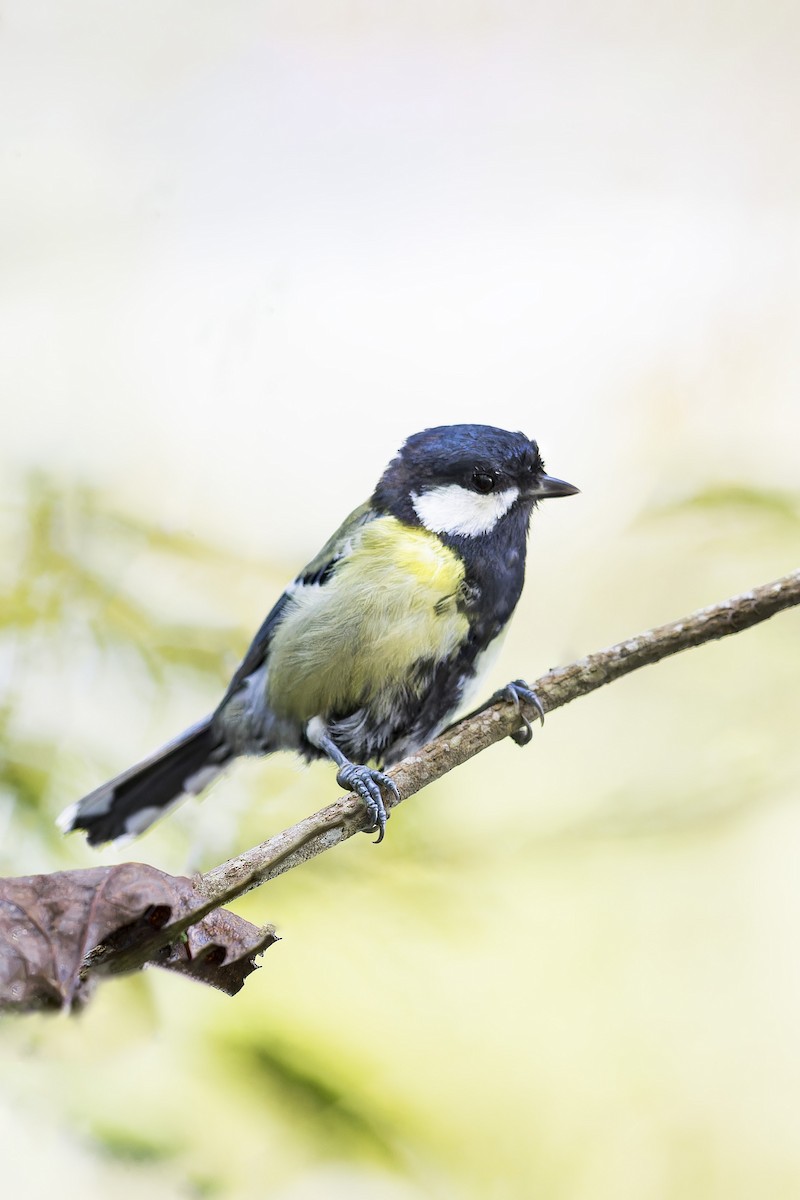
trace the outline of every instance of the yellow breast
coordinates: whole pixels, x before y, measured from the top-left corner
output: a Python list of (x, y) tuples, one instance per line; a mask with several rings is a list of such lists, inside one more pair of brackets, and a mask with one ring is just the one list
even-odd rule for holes
[(465, 576), (462, 561), (434, 535), (385, 516), (370, 523), (355, 534), (352, 547), (326, 583), (299, 589), (285, 618), (276, 631), (269, 655), (268, 699), (275, 712), (305, 721), (316, 715), (345, 712), (376, 701), (386, 692), (387, 704), (398, 686), (414, 691), (413, 666), (420, 660), (440, 661), (450, 655), (467, 636), (468, 622), (455, 603)]

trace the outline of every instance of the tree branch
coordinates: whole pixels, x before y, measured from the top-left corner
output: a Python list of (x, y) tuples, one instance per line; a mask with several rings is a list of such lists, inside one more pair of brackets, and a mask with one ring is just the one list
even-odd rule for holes
[[(363, 802), (352, 793), (192, 881), (166, 876), (143, 864), (127, 863), (120, 866), (0, 881), (0, 919), (14, 927), (7, 942), (0, 936), (0, 985), (7, 974), (5, 998), (9, 1007), (30, 1008), (37, 997), (74, 1006), (97, 976), (135, 970), (149, 963), (163, 964), (235, 993), (255, 964), (255, 957), (276, 938), (271, 928), (259, 930), (229, 913), (218, 912), (221, 906), (338, 844), (364, 828), (366, 819)], [(689, 648), (736, 633), (800, 603), (800, 569), (772, 582), (544, 674), (532, 686), (547, 713), (628, 673)], [(521, 727), (521, 716), (510, 701), (499, 701), (465, 718), (390, 771), (403, 800)], [(21, 945), (20, 932), (35, 943), (35, 952)], [(523, 716), (534, 719), (532, 708), (523, 704)]]
[[(703, 643), (734, 634), (759, 623), (785, 609), (800, 604), (800, 569), (775, 581), (696, 612), (680, 620), (650, 630), (544, 675), (530, 685), (548, 713), (637, 669)], [(214, 906), (228, 902), (331, 848), (364, 828), (364, 806), (352, 793), (198, 878), (196, 887)], [(519, 716), (510, 702), (499, 702), (466, 718), (389, 771), (403, 800), (520, 728)], [(523, 713), (532, 720), (536, 713), (523, 704)], [(386, 804), (395, 807), (398, 801), (389, 796)]]

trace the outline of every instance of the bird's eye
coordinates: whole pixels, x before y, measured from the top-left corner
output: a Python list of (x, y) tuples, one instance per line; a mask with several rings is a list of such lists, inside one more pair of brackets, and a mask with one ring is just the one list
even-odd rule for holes
[(475, 490), (482, 494), (487, 494), (494, 490), (495, 484), (495, 478), (487, 472), (476, 471), (473, 476), (472, 482)]

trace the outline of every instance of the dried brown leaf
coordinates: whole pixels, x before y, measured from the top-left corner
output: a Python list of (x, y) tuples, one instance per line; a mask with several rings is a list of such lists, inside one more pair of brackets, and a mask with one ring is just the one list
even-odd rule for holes
[[(86, 999), (94, 976), (134, 969), (147, 961), (183, 973), (235, 995), (248, 975), (256, 968), (255, 957), (276, 940), (272, 929), (261, 930), (227, 910), (214, 910), (190, 925), (182, 936), (165, 945), (158, 935), (162, 927), (184, 921), (208, 907), (208, 900), (196, 891), (190, 878), (171, 876), (143, 863), (128, 864), (0, 880), (0, 1009), (24, 1011), (40, 1008), (74, 1008)], [(132, 950), (139, 954), (136, 963), (131, 961)]]

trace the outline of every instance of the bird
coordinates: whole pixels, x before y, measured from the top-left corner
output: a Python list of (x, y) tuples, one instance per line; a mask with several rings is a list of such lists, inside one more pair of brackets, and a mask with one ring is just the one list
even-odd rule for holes
[[(326, 757), (337, 767), (337, 784), (363, 799), (370, 829), (382, 841), (388, 815), (384, 791), (399, 799), (398, 787), (385, 771), (448, 727), (468, 703), (501, 642), (523, 588), (529, 521), (540, 500), (578, 493), (578, 487), (547, 474), (537, 443), (523, 434), (477, 423), (431, 427), (408, 437), (381, 476), (369, 500), (354, 510), (277, 600), (255, 636), (217, 708), (172, 741), (66, 809), (58, 820), (63, 831), (84, 830), (90, 845), (122, 841), (139, 834), (185, 798), (200, 793), (237, 757), (295, 750), (307, 761)], [(519, 679), (491, 697), (530, 701), (544, 715), (535, 694)], [(519, 744), (530, 738), (530, 723), (520, 714)]]

